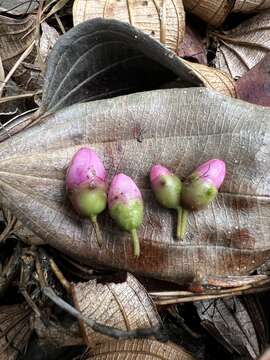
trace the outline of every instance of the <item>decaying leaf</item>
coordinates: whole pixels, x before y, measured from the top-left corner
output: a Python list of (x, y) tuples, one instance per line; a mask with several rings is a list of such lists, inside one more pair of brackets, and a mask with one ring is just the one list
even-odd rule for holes
[(232, 8), (234, 1), (228, 0), (183, 0), (183, 3), (186, 10), (197, 16), (207, 23), (213, 26), (217, 27), (221, 25), (229, 14)]
[(40, 44), (39, 49), (41, 58), (44, 64), (46, 63), (48, 55), (58, 39), (60, 35), (54, 27), (50, 26), (45, 22), (41, 23), (42, 33), (40, 40)]
[[(30, 47), (33, 42), (35, 38), (36, 22), (36, 16), (30, 15), (24, 18), (13, 18), (0, 15), (0, 56), (2, 60), (4, 68), (7, 74), (12, 68), (21, 55)], [(16, 71), (16, 77), (22, 78), (27, 71), (27, 70), (24, 66), (20, 65)]]
[[(8, 219), (11, 223), (12, 220), (12, 227), (10, 227), (9, 233), (6, 234), (5, 238), (1, 236), (0, 237), (1, 241), (4, 241), (7, 237), (12, 235), (16, 236), (25, 243), (29, 245), (40, 245), (45, 244), (44, 240), (43, 240), (32, 232), (32, 231), (25, 227), (21, 222), (16, 219), (11, 218), (10, 213), (10, 211), (6, 209), (2, 209), (3, 215), (6, 221)], [(7, 222), (7, 227), (8, 225), (8, 221), (5, 222)]]
[(158, 88), (163, 84), (178, 78), (183, 82), (182, 86), (203, 86), (202, 81), (186, 67), (179, 57), (161, 44), (142, 32), (128, 24), (113, 20), (96, 19), (86, 21), (78, 25), (62, 36), (57, 42), (49, 57), (43, 92), (42, 104), (39, 113), (52, 112), (77, 102), (95, 100), (140, 91)]
[(196, 307), (203, 325), (217, 341), (218, 341), (231, 353), (237, 354), (244, 358), (257, 359), (260, 353), (260, 349), (257, 335), (251, 318), (244, 304), (240, 298), (234, 297), (235, 298), (213, 300), (194, 303)]
[[(85, 283), (74, 284), (72, 290), (74, 304), (85, 316), (90, 317), (99, 323), (114, 327), (118, 329), (130, 331), (140, 328), (145, 328), (158, 326), (161, 322), (154, 304), (144, 288), (134, 276), (128, 273), (126, 282), (120, 283), (97, 283), (97, 280), (91, 280)], [(107, 342), (112, 339), (99, 333), (95, 332), (82, 321), (81, 325), (87, 345), (92, 347), (98, 344)]]
[(193, 26), (187, 23), (186, 26), (184, 38), (182, 42), (179, 47), (178, 54), (180, 56), (189, 59), (193, 59), (197, 60), (198, 63), (207, 64), (206, 49), (206, 47), (203, 42), (203, 39), (199, 31)]
[(97, 18), (109, 18), (127, 22), (141, 30), (167, 46), (170, 49), (177, 52), (179, 45), (183, 40), (185, 29), (185, 14), (182, 2), (182, 0), (169, 0), (165, 1), (161, 0), (107, 0), (75, 0), (73, 7), (73, 16), (74, 26), (86, 20)]
[(260, 105), (266, 106), (270, 106), (270, 52), (254, 67), (250, 70), (240, 79), (236, 83), (236, 89), (237, 97), (248, 102)]
[[(47, 116), (42, 121), (5, 141), (0, 144), (0, 204), (8, 209), (32, 231), (52, 246), (83, 263), (121, 269), (179, 283), (190, 282), (199, 271), (203, 277), (249, 274), (270, 257), (270, 222), (269, 189), (270, 173), (267, 166), (270, 160), (270, 115), (268, 109), (220, 95), (203, 88), (188, 89), (174, 89), (145, 92), (100, 101), (77, 104)], [(72, 156), (80, 146), (91, 146), (103, 160), (110, 177), (117, 172), (124, 172), (133, 178), (143, 192), (145, 207), (144, 223), (139, 230), (141, 253), (139, 258), (133, 257), (129, 234), (117, 228), (106, 212), (99, 219), (104, 243), (103, 248), (99, 247), (90, 221), (80, 218), (75, 214), (66, 198), (64, 180), (67, 167)], [(227, 175), (217, 199), (204, 210), (190, 214), (188, 232), (182, 242), (174, 240), (175, 220), (172, 214), (158, 205), (150, 188), (148, 173), (152, 164), (158, 162), (166, 165), (182, 178), (191, 173), (194, 168), (210, 158), (223, 158), (227, 166)], [(137, 141), (138, 131), (142, 133), (142, 141)]]
[(15, 360), (19, 354), (22, 355), (27, 345), (31, 335), (32, 331), (30, 323), (30, 318), (31, 310), (25, 305), (17, 305), (0, 306), (0, 356), (1, 360)]
[(214, 90), (222, 94), (227, 96), (236, 97), (235, 86), (235, 81), (228, 74), (223, 71), (210, 67), (206, 65), (190, 62), (183, 60), (186, 66), (190, 68), (201, 80), (207, 88)]
[(161, 343), (157, 341), (153, 340), (135, 340), (131, 340), (111, 341), (96, 347), (91, 354), (86, 360), (120, 360), (124, 359), (141, 360), (145, 359), (150, 360), (194, 360), (191, 354), (187, 352), (181, 347), (176, 346), (172, 343)]
[(229, 31), (211, 34), (218, 40), (218, 45), (215, 62), (216, 67), (228, 73), (235, 78), (243, 76), (244, 74), (262, 60), (265, 55), (270, 51), (270, 11), (264, 11), (264, 12), (245, 21), (235, 28)]
[(59, 347), (72, 346), (83, 345), (84, 342), (80, 334), (79, 326), (77, 320), (67, 326), (64, 325), (63, 322), (52, 322), (51, 320), (49, 324), (44, 324), (44, 321), (37, 317), (34, 317), (33, 327), (38, 336), (39, 341), (39, 345), (43, 347)]
[(261, 11), (270, 8), (270, 0), (236, 0), (232, 11), (235, 12), (242, 12), (244, 13)]
[(24, 15), (31, 12), (37, 8), (39, 4), (39, 0), (0, 0), (0, 12), (3, 12), (4, 14), (19, 15)]

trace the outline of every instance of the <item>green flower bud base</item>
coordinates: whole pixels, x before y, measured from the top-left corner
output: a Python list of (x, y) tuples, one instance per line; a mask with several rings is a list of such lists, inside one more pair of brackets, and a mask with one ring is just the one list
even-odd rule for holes
[(163, 206), (167, 208), (174, 209), (178, 209), (179, 205), (181, 190), (182, 185), (180, 180), (177, 176), (173, 175), (162, 175), (159, 180), (160, 181), (156, 184), (154, 192), (157, 199), (159, 203)]
[(139, 241), (136, 230), (141, 224), (143, 219), (143, 204), (141, 200), (132, 200), (127, 203), (121, 202), (119, 201), (114, 203), (110, 210), (110, 215), (117, 223), (121, 228), (131, 233), (133, 245), (134, 256), (140, 256), (140, 246)]
[(107, 197), (106, 192), (102, 189), (97, 188), (93, 189), (85, 188), (87, 189), (80, 189), (77, 194), (75, 192), (74, 197), (76, 200), (76, 207), (78, 208), (81, 215), (90, 218), (94, 228), (96, 236), (97, 241), (100, 247), (102, 244), (102, 238), (101, 234), (97, 220), (97, 215), (104, 211), (106, 207), (107, 201)]
[(213, 185), (208, 182), (202, 180), (194, 175), (190, 176), (183, 184), (182, 192), (181, 201), (182, 206), (188, 209), (193, 210), (199, 210), (207, 206), (217, 195), (218, 191)]

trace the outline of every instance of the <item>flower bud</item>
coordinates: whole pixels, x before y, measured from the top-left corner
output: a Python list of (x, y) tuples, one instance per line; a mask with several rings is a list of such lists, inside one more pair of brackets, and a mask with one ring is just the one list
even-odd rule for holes
[(153, 191), (158, 202), (163, 206), (167, 208), (177, 210), (178, 214), (177, 234), (177, 238), (180, 238), (180, 232), (181, 212), (180, 201), (182, 184), (180, 179), (165, 167), (161, 165), (153, 165), (150, 171), (150, 180)]
[(216, 196), (219, 188), (223, 182), (226, 172), (226, 166), (224, 161), (216, 159), (212, 159), (201, 165), (184, 181), (182, 190), (181, 201), (182, 206), (188, 209), (193, 210), (198, 210), (208, 205)]
[(140, 247), (136, 229), (141, 225), (143, 218), (143, 202), (142, 198), (141, 193), (137, 186), (132, 179), (124, 174), (117, 174), (113, 179), (109, 191), (108, 197), (108, 201), (109, 211), (111, 216), (121, 228), (131, 233), (133, 242), (134, 253), (135, 257), (140, 255)]
[(67, 171), (66, 178), (66, 188), (68, 196), (74, 208), (79, 215), (85, 217), (89, 217), (94, 226), (99, 244), (101, 243), (101, 237), (97, 221), (97, 217), (101, 212), (105, 210), (107, 202), (107, 192), (106, 194), (107, 187), (106, 182), (107, 178), (107, 174), (102, 162), (96, 153), (92, 150), (88, 148), (82, 148), (76, 152), (72, 159)]

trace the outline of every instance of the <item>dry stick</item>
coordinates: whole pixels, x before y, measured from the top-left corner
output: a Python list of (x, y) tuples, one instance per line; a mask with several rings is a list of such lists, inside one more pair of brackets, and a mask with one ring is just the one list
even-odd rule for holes
[(2, 92), (5, 87), (7, 83), (10, 79), (18, 67), (21, 63), (31, 52), (35, 44), (35, 41), (33, 41), (29, 46), (22, 54), (18, 60), (16, 62), (12, 68), (7, 75), (4, 81), (0, 86), (0, 93)]
[(266, 291), (270, 289), (270, 285), (265, 287), (257, 288), (251, 288), (244, 290), (240, 290), (233, 292), (229, 293), (225, 293), (217, 295), (196, 295), (188, 297), (179, 298), (163, 300), (158, 300), (153, 298), (154, 303), (157, 305), (168, 305), (184, 303), (190, 302), (194, 302), (206, 300), (210, 300), (229, 297), (235, 296), (239, 296), (249, 294), (258, 293)]
[(56, 12), (54, 15), (54, 16), (63, 34), (66, 32), (63, 24), (62, 23), (62, 22), (60, 18)]
[(67, 281), (62, 272), (59, 268), (55, 262), (52, 258), (49, 258), (49, 262), (52, 270), (55, 275), (59, 281), (62, 285), (67, 291), (69, 294), (71, 291), (71, 286), (69, 282)]
[(101, 324), (90, 318), (85, 317), (82, 313), (66, 302), (57, 295), (55, 293), (52, 289), (48, 287), (44, 287), (42, 290), (45, 295), (57, 305), (75, 317), (79, 320), (83, 321), (94, 330), (104, 335), (119, 339), (144, 338), (153, 336), (159, 340), (163, 340), (163, 341), (167, 340), (167, 336), (161, 330), (160, 326), (156, 326), (151, 328), (141, 328), (129, 331), (126, 331)]
[(0, 98), (0, 104), (3, 103), (20, 99), (25, 98), (32, 97), (36, 95), (40, 94), (43, 92), (40, 90), (39, 90), (32, 92), (28, 92), (21, 94), (12, 96), (8, 96)]
[(82, 313), (69, 304), (57, 295), (46, 283), (46, 281), (42, 272), (41, 266), (38, 256), (36, 262), (36, 267), (37, 273), (39, 278), (42, 291), (45, 295), (57, 305), (75, 317), (79, 320), (83, 321), (94, 330), (104, 335), (119, 339), (142, 338), (154, 336), (157, 339), (161, 341), (167, 341), (167, 336), (160, 326), (156, 326), (151, 328), (141, 328), (129, 331), (126, 331), (101, 324), (90, 318), (85, 317)]

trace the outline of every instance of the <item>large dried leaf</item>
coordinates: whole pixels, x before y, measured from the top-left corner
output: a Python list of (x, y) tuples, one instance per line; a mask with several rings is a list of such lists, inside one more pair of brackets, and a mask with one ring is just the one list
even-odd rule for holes
[[(270, 218), (269, 193), (270, 173), (268, 167), (270, 159), (270, 114), (268, 109), (219, 95), (206, 89), (175, 89), (138, 93), (112, 99), (74, 105), (47, 117), (42, 122), (16, 135), (0, 144), (0, 204), (9, 209), (27, 227), (55, 248), (85, 263), (123, 269), (133, 272), (181, 283), (192, 280), (198, 271), (204, 276), (217, 275), (243, 275), (251, 272), (270, 257)], [(64, 181), (66, 169), (73, 154), (81, 145), (93, 147), (102, 158), (111, 178), (117, 172), (123, 172), (132, 177), (142, 190), (145, 203), (144, 221), (139, 230), (141, 246), (141, 257), (133, 257), (130, 236), (115, 225), (106, 212), (99, 217), (104, 244), (102, 248), (98, 246), (92, 224), (86, 219), (81, 219), (75, 214), (66, 198)], [(227, 166), (227, 175), (217, 199), (202, 211), (190, 214), (187, 234), (182, 242), (175, 241), (175, 215), (158, 205), (150, 188), (148, 175), (151, 165), (156, 162), (165, 164), (181, 177), (188, 175), (197, 165), (211, 158), (225, 159)], [(138, 133), (142, 134), (138, 142)]]
[(19, 354), (23, 354), (24, 350), (27, 345), (31, 335), (32, 329), (31, 331), (30, 317), (31, 311), (24, 305), (19, 305), (15, 305), (1, 306), (0, 309), (0, 356), (1, 360), (15, 360)]
[[(154, 304), (143, 287), (136, 278), (128, 273), (126, 282), (120, 283), (110, 283), (102, 284), (94, 280), (84, 283), (74, 284), (72, 290), (73, 296), (73, 300), (76, 306), (86, 317), (90, 317), (99, 323), (103, 324), (124, 330), (134, 330), (140, 328), (154, 327), (160, 325), (160, 319)], [(82, 321), (81, 325), (87, 345), (92, 347), (97, 344), (107, 342), (112, 339), (99, 333), (95, 332)]]
[(37, 8), (39, 4), (39, 0), (0, 0), (0, 12), (1, 12), (14, 15), (24, 15), (31, 12)]
[(216, 67), (228, 73), (233, 77), (240, 77), (257, 64), (269, 52), (270, 46), (270, 11), (266, 11), (245, 21), (235, 28), (229, 31), (212, 34), (215, 36), (218, 42), (218, 47), (215, 62)]
[(196, 302), (195, 304), (203, 326), (211, 333), (213, 337), (223, 345), (229, 352), (237, 354), (244, 358), (251, 359), (257, 359), (260, 353), (259, 345), (257, 335), (251, 318), (246, 308), (240, 298), (234, 298), (213, 300), (209, 301)]
[(199, 0), (201, 1), (195, 0), (183, 0), (183, 3), (186, 10), (197, 16), (207, 23), (216, 27), (220, 26), (223, 23), (230, 12), (233, 5), (233, 1), (229, 0)]
[[(0, 15), (0, 57), (2, 58), (3, 66), (6, 72), (9, 72), (12, 68), (21, 55), (23, 54), (25, 50), (29, 48), (33, 42), (35, 38), (36, 22), (36, 16), (30, 15), (24, 18), (13, 18)], [(22, 78), (28, 70), (21, 65), (17, 68), (15, 76)]]
[(45, 80), (42, 104), (40, 112), (51, 112), (80, 101), (95, 100), (145, 90), (154, 89), (169, 81), (179, 78), (187, 86), (202, 86), (202, 81), (185, 66), (175, 54), (147, 35), (128, 24), (113, 20), (96, 19), (83, 22), (72, 29), (60, 38), (52, 51), (48, 61), (48, 66)]
[(244, 12), (244, 13), (261, 11), (270, 8), (270, 0), (236, 0), (232, 11), (235, 12)]
[(169, 0), (165, 1), (161, 0), (145, 0), (147, 1), (137, 0), (75, 0), (73, 7), (73, 20), (75, 25), (76, 25), (86, 20), (97, 18), (108, 18), (117, 20), (127, 22), (143, 31), (147, 34), (158, 40), (172, 50), (177, 52), (179, 45), (183, 40), (185, 29), (185, 14), (182, 2), (182, 0)]
[(152, 340), (146, 339), (148, 340), (125, 340), (108, 342), (102, 345), (95, 348), (87, 360), (146, 360), (194, 360), (191, 354), (187, 353), (184, 349), (175, 345), (171, 343), (162, 343)]
[(246, 101), (256, 104), (266, 106), (270, 106), (270, 53), (269, 53), (254, 67), (250, 70), (240, 79), (236, 83), (236, 89), (237, 97)]

